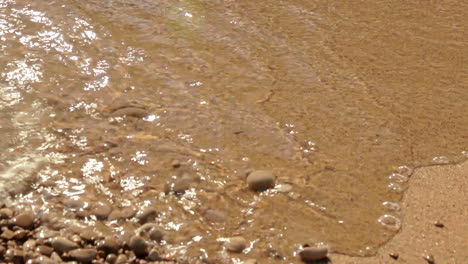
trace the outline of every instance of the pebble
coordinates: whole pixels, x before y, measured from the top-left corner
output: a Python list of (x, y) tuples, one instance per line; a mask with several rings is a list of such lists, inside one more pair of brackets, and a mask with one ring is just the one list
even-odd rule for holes
[(98, 219), (104, 220), (108, 218), (112, 211), (112, 206), (109, 206), (111, 205), (104, 203), (100, 202), (96, 204), (95, 204), (92, 210), (91, 211), (91, 215), (95, 215)]
[(4, 228), (2, 234), (1, 233), (0, 237), (4, 239), (9, 240), (13, 239), (13, 238), (15, 235), (15, 233), (7, 228)]
[(133, 236), (130, 240), (129, 244), (129, 248), (138, 256), (144, 256), (148, 254), (148, 245), (144, 238), (143, 238), (140, 236)]
[(249, 259), (245, 261), (244, 264), (257, 264), (258, 263), (256, 259)]
[(423, 258), (430, 264), (435, 264), (435, 260), (433, 256), (431, 255), (425, 255)]
[(125, 219), (129, 219), (135, 216), (136, 212), (135, 208), (131, 207), (125, 207), (125, 208), (118, 210), (113, 210), (108, 217), (108, 220), (114, 220)]
[(180, 195), (185, 193), (189, 188), (190, 190), (191, 179), (187, 178), (170, 178), (166, 183), (164, 187), (164, 192), (167, 194), (173, 192), (176, 194)]
[(389, 252), (389, 256), (394, 259), (397, 260), (398, 260), (399, 256), (399, 254), (394, 252), (390, 253)]
[(264, 191), (271, 188), (274, 188), (275, 184), (275, 177), (272, 171), (262, 170), (256, 170), (258, 171), (254, 171), (248, 175), (247, 179), (247, 183), (250, 189), (254, 190), (255, 191)]
[(227, 240), (224, 244), (225, 249), (231, 252), (238, 253), (242, 252), (247, 246), (247, 241), (245, 238), (240, 236), (235, 236), (237, 237), (232, 237)]
[(164, 233), (159, 228), (155, 227), (150, 230), (149, 235), (150, 239), (151, 239), (158, 242), (159, 244), (164, 238)]
[(97, 249), (106, 252), (107, 254), (112, 253), (117, 253), (120, 247), (117, 239), (113, 237), (106, 237), (105, 239), (98, 242), (97, 245)]
[(19, 214), (15, 217), (12, 220), (12, 224), (23, 228), (25, 229), (29, 229), (33, 227), (34, 223), (34, 219), (35, 217), (33, 213), (31, 212), (25, 212)]
[(211, 222), (218, 223), (220, 223), (226, 221), (226, 217), (224, 213), (221, 211), (214, 209), (209, 209), (205, 211), (204, 215), (207, 220)]
[(53, 253), (54, 249), (51, 247), (43, 245), (38, 246), (35, 250), (38, 253), (49, 257)]
[(24, 241), (23, 248), (24, 250), (29, 251), (33, 250), (36, 246), (36, 241), (33, 239), (28, 239), (25, 243)]
[(0, 210), (0, 219), (10, 219), (13, 215), (14, 214), (13, 210), (12, 210), (8, 208), (3, 208), (1, 209)]
[(71, 251), (70, 251), (68, 255), (72, 258), (77, 260), (81, 262), (88, 262), (92, 261), (96, 257), (98, 253), (96, 249), (76, 249)]
[(51, 242), (52, 247), (58, 252), (60, 253), (67, 252), (71, 250), (77, 249), (79, 246), (75, 243), (71, 241), (66, 238), (62, 237), (55, 237)]
[(439, 228), (443, 228), (445, 226), (442, 222), (438, 221), (437, 220), (434, 224), (435, 226)]
[(142, 224), (155, 220), (159, 213), (158, 212), (155, 208), (151, 207), (147, 207), (149, 208), (146, 208), (142, 211), (139, 212), (136, 216), (136, 217), (141, 224)]
[(117, 258), (117, 255), (113, 254), (108, 254), (105, 260), (106, 260), (106, 263), (112, 264), (116, 262)]
[(305, 261), (318, 260), (326, 258), (328, 253), (328, 248), (326, 247), (316, 247), (318, 248), (312, 247), (306, 247), (299, 252), (301, 259)]
[(161, 259), (159, 252), (156, 248), (153, 248), (149, 253), (147, 257), (148, 260), (152, 261), (156, 261)]
[(117, 110), (112, 113), (112, 116), (115, 117), (126, 116), (138, 118), (142, 118), (146, 116), (148, 116), (148, 111), (145, 110), (145, 109), (134, 107), (126, 107)]
[(122, 254), (120, 254), (117, 258), (115, 262), (115, 264), (124, 264), (128, 263), (128, 257), (126, 255)]

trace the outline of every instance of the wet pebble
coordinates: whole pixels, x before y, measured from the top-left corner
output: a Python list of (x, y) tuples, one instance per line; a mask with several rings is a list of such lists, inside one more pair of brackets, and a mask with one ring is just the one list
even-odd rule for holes
[(68, 255), (72, 258), (81, 262), (89, 262), (93, 260), (97, 255), (97, 250), (95, 249), (77, 249), (70, 251)]
[(1, 229), (3, 230), (3, 231), (1, 235), (0, 236), (2, 239), (9, 240), (13, 239), (13, 238), (15, 235), (15, 233), (7, 228), (6, 227)]
[(164, 235), (163, 231), (156, 227), (155, 227), (150, 230), (149, 235), (150, 239), (151, 239), (158, 242), (159, 243), (164, 239)]
[(19, 214), (12, 219), (12, 224), (23, 228), (25, 229), (29, 229), (33, 227), (34, 223), (34, 219), (35, 217), (33, 213), (31, 212), (24, 212)]
[(144, 256), (148, 254), (148, 245), (144, 238), (143, 238), (140, 236), (133, 236), (130, 240), (129, 245), (130, 249), (138, 256)]
[(115, 264), (125, 264), (129, 262), (128, 257), (126, 255), (122, 254), (120, 254), (117, 258), (115, 262)]
[(306, 247), (299, 252), (299, 254), (302, 260), (307, 261), (317, 260), (326, 258), (328, 253), (328, 248), (326, 247)]
[(271, 188), (274, 188), (275, 184), (275, 177), (272, 171), (264, 170), (256, 170), (258, 171), (254, 171), (248, 175), (247, 179), (247, 183), (250, 189), (256, 191), (264, 191)]
[(214, 209), (209, 209), (204, 212), (205, 219), (206, 218), (209, 222), (220, 223), (226, 221), (226, 215), (221, 211)]
[(10, 219), (13, 215), (14, 214), (13, 210), (12, 210), (8, 208), (1, 208), (0, 211), (0, 219)]
[(224, 248), (225, 246), (226, 250), (231, 252), (238, 253), (242, 252), (247, 246), (247, 240), (243, 237), (239, 236), (235, 236), (237, 237), (232, 237), (228, 239), (229, 240), (224, 243)]
[(398, 260), (399, 256), (399, 254), (394, 252), (390, 253), (389, 252), (389, 256), (394, 259), (397, 260)]
[(113, 112), (112, 111), (112, 116), (115, 117), (126, 116), (138, 118), (142, 118), (149, 115), (147, 114), (149, 114), (147, 110), (141, 108), (135, 107), (124, 107), (126, 108), (121, 108)]
[(106, 252), (107, 254), (112, 253), (117, 253), (120, 247), (117, 239), (113, 237), (106, 237), (105, 239), (98, 242), (97, 245), (97, 249)]
[(47, 256), (51, 256), (52, 252), (53, 254), (54, 249), (51, 247), (43, 245), (38, 246), (35, 250), (37, 253)]
[(427, 261), (428, 264), (435, 264), (435, 260), (433, 256), (431, 255), (426, 255), (422, 257)]
[(23, 250), (28, 251), (32, 251), (36, 246), (36, 241), (33, 239), (28, 239), (27, 241), (23, 243)]
[(100, 202), (93, 206), (93, 208), (90, 213), (91, 215), (95, 215), (97, 218), (102, 220), (107, 219), (110, 214), (112, 211), (112, 206), (108, 204)]
[(111, 264), (115, 263), (117, 259), (117, 255), (113, 254), (108, 254), (105, 260), (107, 264), (108, 263)]
[(79, 246), (75, 243), (71, 241), (66, 238), (62, 237), (57, 237), (53, 239), (52, 238), (51, 244), (54, 249), (58, 252), (60, 253), (67, 252), (71, 250), (77, 249)]
[(192, 180), (191, 179), (182, 177), (183, 178), (170, 178), (166, 183), (164, 187), (164, 192), (167, 194), (172, 192), (179, 195), (184, 194), (189, 188), (190, 190)]
[(148, 260), (152, 261), (156, 261), (161, 259), (159, 251), (155, 248), (153, 248), (149, 253), (147, 257)]
[(149, 207), (138, 213), (137, 213), (136, 217), (141, 224), (148, 223), (146, 222), (154, 221), (158, 215), (158, 211), (155, 209), (157, 208)]
[(110, 214), (108, 217), (108, 220), (114, 220), (125, 219), (129, 219), (135, 216), (136, 212), (135, 208), (131, 207), (124, 207), (126, 208), (118, 209), (114, 209)]

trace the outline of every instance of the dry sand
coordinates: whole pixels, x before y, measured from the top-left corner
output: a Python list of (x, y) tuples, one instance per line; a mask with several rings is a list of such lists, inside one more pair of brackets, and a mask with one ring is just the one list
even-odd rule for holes
[[(468, 162), (458, 165), (434, 166), (417, 169), (411, 179), (410, 186), (405, 195), (402, 205), (402, 215), (403, 225), (400, 233), (395, 236), (391, 241), (380, 249), (376, 257), (362, 258), (332, 254), (330, 263), (342, 264), (393, 263), (424, 264), (431, 263), (422, 258), (427, 255), (432, 255), (436, 263), (451, 264), (468, 264)], [(395, 253), (400, 256), (397, 260), (390, 257), (389, 253)], [(441, 228), (433, 225), (438, 220), (445, 226)]]

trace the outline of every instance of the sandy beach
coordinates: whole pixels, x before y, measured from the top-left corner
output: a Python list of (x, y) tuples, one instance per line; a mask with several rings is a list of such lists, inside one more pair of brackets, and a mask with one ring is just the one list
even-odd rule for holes
[[(421, 264), (430, 263), (424, 257), (432, 255), (434, 263), (455, 264), (468, 263), (468, 230), (466, 226), (468, 219), (468, 161), (458, 165), (434, 166), (417, 169), (410, 180), (410, 186), (405, 194), (402, 204), (402, 230), (395, 237), (380, 249), (375, 257), (363, 258), (350, 257), (332, 254), (330, 263), (342, 264), (393, 263)], [(398, 255), (398, 259), (393, 259), (390, 255)], [(434, 224), (438, 222), (438, 227)]]

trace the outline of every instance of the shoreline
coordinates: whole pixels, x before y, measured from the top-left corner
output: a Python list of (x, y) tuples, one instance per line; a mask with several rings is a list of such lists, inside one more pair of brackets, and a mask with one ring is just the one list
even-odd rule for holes
[(466, 251), (468, 232), (465, 225), (468, 217), (468, 161), (459, 164), (441, 165), (436, 165), (417, 168), (410, 179), (409, 187), (405, 192), (401, 205), (401, 212), (402, 228), (398, 234), (378, 250), (377, 256), (368, 257), (355, 257), (338, 254), (330, 254), (330, 263), (342, 264), (401, 263), (415, 264), (420, 263), (431, 263), (431, 255), (434, 263), (445, 263), (449, 264), (468, 263), (468, 251)]

